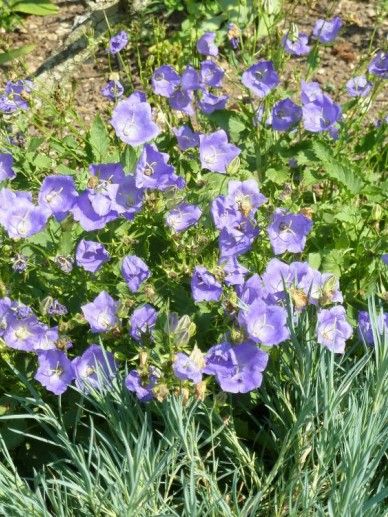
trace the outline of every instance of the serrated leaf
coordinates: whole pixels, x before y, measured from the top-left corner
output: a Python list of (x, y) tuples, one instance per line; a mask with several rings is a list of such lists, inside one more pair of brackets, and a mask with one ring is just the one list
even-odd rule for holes
[(313, 149), (316, 156), (321, 163), (321, 165), (328, 177), (341, 186), (345, 187), (351, 194), (358, 194), (362, 190), (363, 182), (356, 174), (349, 164), (344, 164), (335, 159), (330, 148), (320, 142), (315, 141), (313, 144)]
[(289, 171), (283, 168), (279, 169), (271, 168), (265, 172), (266, 179), (268, 179), (274, 183), (278, 185), (284, 185), (284, 183), (288, 181), (290, 177), (289, 172)]
[(110, 140), (109, 139), (109, 135), (105, 126), (100, 116), (98, 114), (94, 120), (90, 129), (88, 137), (88, 143), (91, 149), (91, 152), (94, 160), (98, 162), (104, 162), (104, 159), (108, 152)]

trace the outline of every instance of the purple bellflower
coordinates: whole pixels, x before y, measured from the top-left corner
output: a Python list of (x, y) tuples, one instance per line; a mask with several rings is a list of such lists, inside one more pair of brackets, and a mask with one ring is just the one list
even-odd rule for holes
[(347, 91), (350, 96), (355, 97), (363, 97), (367, 96), (370, 92), (372, 88), (372, 84), (367, 80), (365, 76), (357, 76), (347, 81), (346, 86)]
[(303, 120), (305, 129), (312, 132), (329, 131), (333, 129), (335, 124), (341, 120), (341, 109), (339, 105), (333, 102), (331, 98), (326, 94), (323, 94), (312, 102), (303, 105), (302, 109), (303, 111)]
[(52, 175), (45, 178), (41, 186), (39, 194), (39, 205), (49, 210), (59, 221), (63, 219), (72, 208), (76, 201), (78, 195), (75, 186), (72, 176)]
[(0, 153), (0, 181), (9, 180), (13, 180), (16, 176), (16, 174), (13, 169), (13, 158), (11, 154), (4, 153)]
[(76, 254), (76, 262), (79, 267), (81, 267), (87, 271), (94, 273), (101, 268), (102, 265), (110, 259), (110, 255), (102, 244), (98, 242), (82, 239), (79, 243), (77, 247)]
[(274, 68), (272, 61), (260, 61), (247, 69), (242, 76), (242, 83), (255, 95), (260, 98), (262, 98), (269, 94), (271, 90), (275, 88), (279, 83), (279, 77)]
[(225, 198), (226, 203), (230, 203), (234, 209), (240, 211), (244, 217), (252, 217), (260, 206), (267, 202), (267, 199), (259, 190), (257, 182), (253, 179), (242, 181), (230, 180), (228, 186), (228, 194)]
[(180, 127), (172, 130), (174, 133), (177, 139), (179, 150), (184, 151), (190, 148), (195, 148), (199, 146), (199, 133), (192, 131), (190, 127), (186, 125)]
[(287, 252), (298, 253), (304, 250), (306, 238), (312, 227), (313, 222), (302, 214), (291, 214), (282, 209), (276, 209), (274, 213), (270, 224), (267, 229), (268, 233), (274, 253), (278, 255)]
[(145, 304), (135, 309), (130, 319), (130, 334), (132, 338), (136, 341), (140, 342), (144, 338), (148, 336), (152, 338), (152, 333), (156, 323), (158, 315), (158, 311), (149, 304)]
[(47, 390), (52, 392), (56, 395), (60, 395), (65, 392), (75, 377), (72, 363), (64, 352), (59, 350), (49, 350), (38, 353), (38, 358), (39, 366), (34, 378), (44, 386)]
[(116, 100), (123, 95), (124, 91), (124, 88), (120, 81), (116, 80), (109, 80), (105, 86), (101, 88), (101, 94), (108, 99), (114, 101)]
[(333, 352), (340, 353), (344, 353), (346, 340), (350, 338), (352, 334), (352, 327), (346, 320), (346, 313), (344, 307), (340, 305), (338, 305), (328, 309), (322, 309), (318, 312), (317, 323), (317, 341), (324, 346)]
[(214, 62), (210, 60), (207, 60), (200, 63), (200, 79), (204, 87), (221, 87), (223, 78), (225, 73), (223, 69), (219, 65)]
[(215, 43), (216, 32), (205, 32), (199, 39), (196, 46), (199, 53), (203, 55), (210, 56), (218, 56), (218, 48)]
[(111, 380), (114, 378), (117, 368), (113, 355), (108, 351), (103, 350), (100, 346), (93, 344), (86, 349), (82, 355), (73, 359), (72, 364), (75, 376), (75, 382), (78, 388), (83, 391), (88, 392), (91, 388), (96, 389), (100, 389), (104, 386), (109, 385)]
[(196, 266), (191, 280), (191, 287), (193, 299), (197, 302), (206, 301), (217, 301), (221, 298), (222, 292), (222, 286), (216, 279), (205, 267), (201, 266)]
[(241, 152), (239, 148), (233, 144), (229, 144), (227, 136), (224, 130), (217, 130), (219, 131), (204, 135), (200, 135), (200, 148), (199, 146), (201, 166), (213, 172), (226, 173), (226, 170), (229, 165)]
[(128, 42), (128, 36), (126, 32), (125, 31), (121, 31), (115, 35), (110, 39), (109, 43), (108, 52), (113, 55), (116, 54), (122, 50), (127, 46)]
[(368, 71), (372, 74), (376, 76), (384, 79), (388, 79), (388, 52), (379, 51), (368, 66)]
[(152, 112), (151, 107), (147, 102), (139, 100), (139, 98), (131, 96), (130, 98), (119, 102), (113, 111), (111, 121), (110, 121), (118, 137), (125, 143), (136, 147), (150, 141), (156, 137), (160, 132), (159, 128), (152, 119)]
[(293, 34), (290, 30), (282, 39), (282, 44), (285, 52), (293, 56), (299, 56), (297, 57), (303, 56), (309, 54), (311, 48), (308, 44), (308, 36), (303, 32)]
[(178, 233), (184, 231), (191, 226), (197, 223), (202, 214), (201, 210), (198, 206), (186, 203), (181, 203), (169, 211), (166, 216), (166, 222), (169, 227), (174, 231)]
[(290, 335), (287, 325), (287, 311), (282, 307), (275, 305), (268, 305), (259, 299), (253, 302), (247, 309), (240, 312), (239, 317), (239, 322), (246, 328), (249, 338), (258, 343), (268, 346), (277, 345), (288, 339)]
[(142, 153), (136, 167), (135, 171), (136, 185), (138, 188), (155, 189), (163, 191), (174, 187), (180, 189), (184, 188), (185, 184), (185, 180), (181, 177), (176, 175), (175, 169), (172, 165), (168, 164), (169, 158), (169, 154), (160, 152), (154, 144), (146, 144), (143, 149)]
[(154, 71), (153, 75), (151, 80), (154, 93), (165, 97), (170, 98), (172, 95), (180, 85), (181, 81), (180, 75), (177, 72), (172, 66), (168, 65), (162, 65)]
[(287, 98), (277, 102), (274, 106), (272, 110), (272, 126), (274, 130), (281, 131), (287, 131), (291, 129), (301, 120), (302, 116), (302, 108), (294, 103), (291, 99)]
[(122, 264), (121, 269), (122, 274), (131, 292), (137, 292), (144, 281), (148, 279), (152, 275), (146, 263), (140, 258), (136, 256), (132, 255), (133, 256), (127, 255), (129, 256), (124, 257)]
[(151, 371), (149, 373), (147, 377), (141, 376), (138, 371), (132, 369), (128, 374), (125, 380), (125, 385), (128, 390), (135, 393), (138, 399), (142, 402), (146, 402), (152, 400), (154, 397), (153, 392), (153, 388), (155, 387), (157, 379), (156, 375)]
[(313, 31), (313, 36), (317, 39), (322, 43), (327, 44), (331, 43), (337, 36), (340, 29), (342, 25), (342, 20), (338, 17), (334, 17), (333, 19), (329, 20), (318, 19), (315, 24)]
[(93, 302), (81, 306), (82, 311), (85, 318), (88, 322), (93, 333), (108, 332), (118, 323), (117, 312), (119, 303), (112, 298), (106, 291), (102, 291), (95, 299)]
[(227, 101), (229, 97), (225, 95), (216, 96), (209, 92), (204, 91), (199, 101), (198, 100), (198, 105), (203, 113), (207, 114), (211, 114), (215, 111), (224, 109), (226, 105)]
[(222, 343), (211, 348), (206, 355), (206, 364), (205, 373), (214, 374), (218, 383), (223, 391), (233, 393), (246, 393), (258, 388), (262, 382), (262, 373), (266, 368), (268, 360), (268, 354), (258, 349), (256, 345), (251, 342), (247, 342), (232, 347), (229, 343)]

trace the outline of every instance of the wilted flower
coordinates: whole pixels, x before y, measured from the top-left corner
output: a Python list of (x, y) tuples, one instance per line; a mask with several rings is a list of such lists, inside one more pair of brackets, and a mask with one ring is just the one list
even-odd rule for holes
[(59, 256), (55, 257), (54, 261), (59, 268), (65, 273), (68, 274), (72, 271), (73, 267), (74, 259), (70, 256)]
[(219, 65), (214, 62), (210, 60), (207, 60), (200, 63), (200, 78), (202, 83), (204, 87), (219, 87), (222, 85), (222, 81), (225, 73), (223, 69)]
[(39, 366), (34, 378), (44, 386), (48, 390), (52, 392), (56, 395), (60, 395), (64, 393), (75, 377), (72, 363), (64, 352), (55, 349), (38, 352), (38, 360)]
[(235, 50), (238, 48), (239, 44), (240, 34), (241, 36), (240, 29), (233, 23), (228, 23), (227, 28), (227, 35), (232, 48)]
[(202, 215), (202, 210), (197, 206), (186, 203), (182, 203), (177, 206), (169, 211), (166, 215), (166, 224), (176, 232), (181, 232), (185, 230), (196, 223)]
[(225, 173), (228, 166), (241, 152), (239, 148), (233, 144), (228, 143), (227, 135), (224, 130), (217, 130), (219, 131), (204, 135), (200, 135), (200, 148), (199, 146), (201, 165), (202, 167), (214, 172)]
[(51, 175), (44, 179), (39, 192), (39, 204), (50, 211), (59, 221), (63, 219), (72, 208), (78, 195), (75, 187), (74, 180), (71, 176), (59, 175)]
[(125, 31), (121, 31), (115, 35), (110, 39), (109, 43), (108, 52), (113, 55), (119, 52), (124, 48), (125, 48), (128, 43), (128, 36), (126, 32)]
[(148, 336), (152, 336), (152, 332), (155, 326), (157, 319), (158, 315), (158, 311), (148, 304), (145, 304), (135, 309), (130, 319), (130, 334), (133, 339), (140, 342), (144, 337)]
[(192, 131), (190, 127), (186, 125), (177, 128), (173, 128), (173, 131), (177, 139), (180, 150), (184, 151), (190, 148), (194, 148), (199, 146), (199, 133)]
[(343, 306), (338, 305), (328, 309), (323, 309), (318, 312), (317, 323), (317, 341), (332, 351), (338, 353), (344, 353), (346, 340), (350, 338), (352, 334), (352, 327), (346, 320), (346, 313)]
[(81, 356), (73, 359), (72, 364), (75, 376), (75, 383), (80, 390), (88, 392), (90, 388), (96, 389), (100, 389), (106, 385), (114, 378), (117, 368), (113, 355), (108, 351), (104, 350), (99, 346), (95, 344), (91, 344), (84, 352)]
[(129, 98), (119, 102), (112, 113), (111, 123), (117, 135), (123, 142), (133, 146), (139, 146), (155, 138), (160, 132), (159, 128), (152, 119), (152, 112), (151, 107), (148, 103), (137, 98)]
[(122, 274), (131, 292), (137, 292), (141, 284), (150, 277), (151, 273), (148, 267), (142, 259), (134, 255), (130, 256), (124, 257), (122, 264), (121, 269)]
[(201, 266), (196, 266), (192, 278), (191, 283), (191, 287), (193, 299), (197, 302), (206, 301), (218, 301), (222, 294), (222, 286), (215, 278), (205, 267)]
[(56, 299), (51, 298), (48, 303), (46, 309), (46, 313), (51, 316), (63, 316), (67, 314), (68, 313), (68, 309)]
[(13, 180), (16, 176), (16, 174), (12, 167), (13, 167), (13, 157), (11, 154), (5, 153), (0, 153), (0, 181), (9, 180)]
[(276, 209), (274, 213), (270, 224), (267, 229), (273, 250), (275, 254), (280, 254), (288, 251), (294, 253), (298, 253), (303, 251), (306, 242), (306, 238), (312, 227), (312, 221), (302, 214), (291, 214), (282, 209)]
[(272, 61), (261, 61), (256, 64), (248, 68), (242, 75), (242, 83), (255, 95), (261, 98), (266, 96), (274, 88), (279, 84), (279, 78), (277, 73), (274, 68)]
[(124, 92), (124, 88), (120, 81), (116, 80), (109, 80), (105, 86), (101, 88), (101, 94), (105, 97), (113, 101), (122, 96)]
[(342, 20), (338, 17), (334, 17), (333, 19), (329, 20), (318, 19), (315, 24), (313, 31), (313, 36), (321, 42), (326, 44), (332, 42), (337, 36), (340, 29), (342, 25)]
[(76, 261), (77, 265), (81, 267), (87, 271), (94, 273), (106, 262), (110, 260), (110, 255), (102, 244), (98, 242), (82, 239), (79, 243), (77, 247), (76, 254)]
[(149, 372), (148, 376), (145, 377), (140, 375), (137, 370), (130, 371), (125, 380), (125, 385), (128, 390), (135, 393), (138, 399), (142, 402), (146, 402), (151, 400), (154, 398), (153, 391), (152, 391), (156, 384), (157, 378), (153, 371)]
[(363, 97), (367, 96), (370, 92), (372, 88), (372, 84), (367, 80), (365, 76), (360, 76), (350, 79), (346, 84), (346, 88), (349, 95), (353, 97)]
[(218, 48), (215, 43), (215, 39), (216, 35), (215, 32), (206, 32), (201, 36), (197, 42), (197, 50), (200, 54), (210, 56), (218, 56)]
[(331, 98), (326, 94), (323, 94), (314, 101), (304, 104), (302, 108), (303, 112), (303, 120), (305, 129), (312, 132), (330, 131), (339, 120), (341, 120), (341, 109), (339, 105), (333, 102)]
[(81, 306), (82, 311), (85, 318), (88, 322), (93, 333), (106, 332), (110, 330), (118, 323), (117, 312), (119, 303), (112, 298), (106, 291), (102, 291), (95, 299), (93, 302)]
[(263, 300), (259, 299), (253, 302), (246, 310), (242, 310), (239, 315), (239, 322), (246, 328), (249, 338), (258, 343), (268, 346), (276, 345), (288, 339), (290, 335), (287, 325), (287, 311), (282, 307), (275, 305), (268, 305)]
[(374, 75), (381, 78), (386, 79), (388, 78), (388, 53), (380, 50), (371, 62), (368, 67), (369, 72)]
[(310, 52), (311, 48), (308, 44), (308, 36), (304, 33), (299, 33), (294, 35), (290, 32), (282, 38), (282, 44), (285, 51), (289, 54), (293, 56), (301, 56), (306, 55)]
[(18, 253), (12, 259), (12, 269), (16, 272), (20, 273), (26, 270), (28, 266), (28, 257), (22, 254)]

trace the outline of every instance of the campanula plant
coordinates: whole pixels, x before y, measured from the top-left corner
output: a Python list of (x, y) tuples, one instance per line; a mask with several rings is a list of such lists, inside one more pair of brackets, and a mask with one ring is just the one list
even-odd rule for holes
[[(278, 35), (277, 50), (264, 47), (252, 57), (244, 54), (245, 35), (231, 23), (224, 32), (203, 31), (193, 43), (190, 61), (156, 63), (143, 88), (135, 89), (124, 68), (99, 89), (109, 104), (109, 115), (98, 116), (87, 134), (55, 168), (43, 161), (43, 169), (30, 161), (34, 151), (23, 152), (6, 132), (0, 155), (0, 229), (5, 246), (1, 266), (1, 340), (5, 347), (30, 355), (36, 381), (54, 395), (63, 395), (72, 384), (82, 391), (110, 388), (120, 370), (126, 370), (124, 386), (142, 402), (161, 401), (173, 393), (202, 398), (220, 393), (250, 393), (260, 388), (272, 366), (282, 355), (282, 349), (294, 345), (297, 335), (307, 347), (311, 340), (331, 354), (344, 354), (348, 347), (374, 343), (365, 309), (366, 294), (377, 291), (383, 301), (384, 250), (379, 237), (384, 195), (375, 185), (382, 177), (377, 156), (368, 174), (352, 164), (345, 150), (349, 133), (362, 121), (387, 76), (387, 55), (381, 49), (340, 88), (349, 95), (346, 102), (314, 78), (314, 56), (336, 40), (344, 22), (338, 17), (317, 20), (309, 35), (293, 24)], [(10, 124), (39, 112), (37, 87), (27, 79), (8, 83), (0, 96), (0, 110)], [(122, 64), (131, 37), (124, 29), (109, 38), (105, 53)], [(370, 138), (380, 145), (383, 131), (375, 126), (359, 140), (348, 145), (353, 153), (360, 154)], [(371, 262), (361, 274), (358, 259), (366, 241), (370, 243)], [(285, 81), (286, 66), (302, 69), (290, 88)], [(46, 144), (48, 157), (63, 145), (54, 139)], [(387, 319), (382, 312), (378, 322), (384, 335)], [(375, 211), (363, 222), (365, 201), (367, 212), (372, 203)], [(358, 332), (354, 332), (359, 309)]]

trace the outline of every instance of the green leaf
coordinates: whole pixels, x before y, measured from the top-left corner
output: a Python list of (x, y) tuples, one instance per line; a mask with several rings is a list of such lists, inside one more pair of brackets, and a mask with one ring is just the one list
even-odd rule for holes
[(321, 257), (320, 253), (316, 252), (318, 253), (309, 253), (308, 256), (308, 262), (311, 267), (317, 269), (320, 267), (322, 258)]
[(6, 52), (0, 53), (0, 65), (3, 65), (13, 60), (28, 54), (32, 52), (35, 48), (35, 45), (26, 45), (16, 49), (10, 50)]
[(23, 1), (15, 0), (10, 3), (10, 8), (15, 12), (40, 16), (54, 15), (59, 12), (59, 8), (55, 5), (49, 0), (29, 0)]
[(340, 278), (345, 256), (346, 250), (342, 249), (332, 249), (324, 256), (322, 264), (322, 268), (324, 272), (329, 272), (335, 275)]
[(271, 168), (266, 171), (266, 179), (268, 179), (274, 183), (281, 186), (290, 179), (289, 171), (284, 168), (277, 169), (273, 168)]
[(87, 141), (91, 149), (92, 158), (98, 162), (104, 162), (105, 157), (108, 152), (110, 140), (109, 139), (109, 135), (104, 123), (99, 115), (97, 115), (94, 120), (90, 129)]
[(223, 110), (219, 110), (209, 115), (208, 114), (208, 119), (220, 128), (225, 130), (230, 136), (233, 141), (239, 141), (242, 133), (247, 129), (247, 125), (237, 113), (232, 111)]
[(315, 141), (313, 144), (313, 149), (316, 156), (321, 163), (321, 165), (328, 177), (341, 186), (345, 187), (351, 194), (359, 194), (363, 186), (363, 181), (357, 175), (349, 163), (344, 162), (343, 158), (341, 162), (335, 159), (330, 148), (326, 145), (320, 142)]
[(135, 149), (132, 147), (128, 145), (123, 153), (120, 159), (120, 162), (122, 165), (126, 174), (131, 174), (133, 171), (139, 157)]

